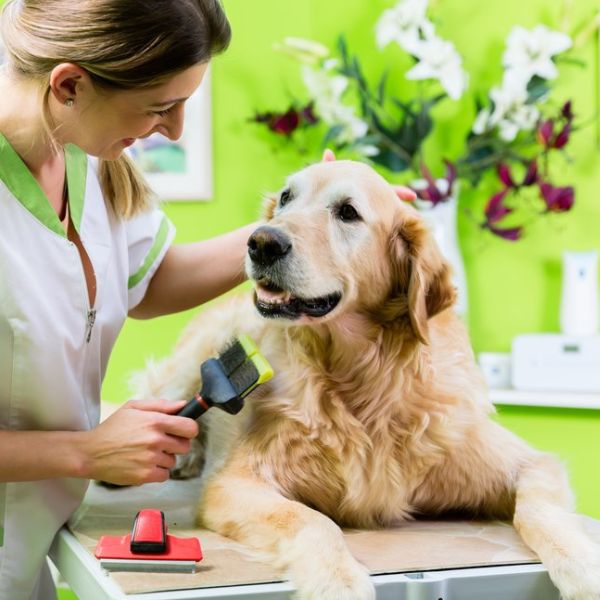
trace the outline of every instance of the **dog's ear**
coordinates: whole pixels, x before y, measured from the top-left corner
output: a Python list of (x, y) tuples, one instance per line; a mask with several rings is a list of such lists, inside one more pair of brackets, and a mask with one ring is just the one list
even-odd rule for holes
[(406, 304), (411, 327), (417, 339), (424, 343), (428, 343), (428, 320), (453, 304), (456, 299), (456, 290), (452, 282), (450, 265), (443, 257), (431, 233), (425, 223), (415, 214), (407, 217), (405, 213), (398, 221), (394, 229), (392, 244), (393, 259), (396, 263), (396, 293), (406, 296)]

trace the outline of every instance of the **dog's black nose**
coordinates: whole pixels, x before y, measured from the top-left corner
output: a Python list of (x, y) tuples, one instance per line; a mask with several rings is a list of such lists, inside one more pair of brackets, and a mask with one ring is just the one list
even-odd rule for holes
[(250, 257), (253, 262), (261, 266), (268, 266), (281, 259), (291, 250), (292, 244), (288, 237), (280, 231), (272, 227), (262, 226), (257, 229), (250, 237), (248, 241), (248, 252)]

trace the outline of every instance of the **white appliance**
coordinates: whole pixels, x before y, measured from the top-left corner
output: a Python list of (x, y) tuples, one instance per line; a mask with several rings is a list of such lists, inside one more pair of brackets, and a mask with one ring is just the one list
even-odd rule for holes
[(594, 250), (585, 252), (563, 252), (563, 269), (562, 288), (560, 308), (560, 323), (562, 334), (580, 336), (595, 335), (598, 331), (598, 252)]
[(512, 344), (511, 363), (512, 386), (517, 390), (530, 391), (554, 391), (591, 393), (600, 392), (600, 336), (571, 336), (560, 334), (526, 334), (515, 337)]

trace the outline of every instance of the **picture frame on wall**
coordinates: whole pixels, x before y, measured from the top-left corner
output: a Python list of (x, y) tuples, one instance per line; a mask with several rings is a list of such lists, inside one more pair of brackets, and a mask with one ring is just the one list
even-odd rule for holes
[(185, 103), (185, 119), (182, 137), (176, 141), (172, 141), (160, 134), (155, 134), (145, 139), (138, 139), (129, 150), (129, 154), (143, 172), (150, 187), (162, 201), (205, 201), (211, 199), (213, 195), (212, 131), (211, 126), (211, 77), (208, 69), (199, 88)]

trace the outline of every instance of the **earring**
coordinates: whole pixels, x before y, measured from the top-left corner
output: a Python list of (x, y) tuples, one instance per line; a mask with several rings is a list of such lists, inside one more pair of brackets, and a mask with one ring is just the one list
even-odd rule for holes
[(71, 108), (74, 104), (74, 100), (71, 98), (69, 98), (65, 100), (64, 105), (69, 108)]

